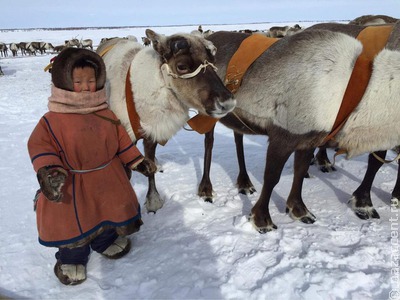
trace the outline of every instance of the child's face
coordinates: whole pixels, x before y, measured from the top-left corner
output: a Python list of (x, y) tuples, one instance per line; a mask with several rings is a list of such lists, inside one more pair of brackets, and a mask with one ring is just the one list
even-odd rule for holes
[(77, 68), (73, 69), (72, 76), (74, 91), (75, 92), (95, 92), (96, 90), (96, 80), (95, 71), (93, 68), (89, 67), (86, 67), (82, 68)]

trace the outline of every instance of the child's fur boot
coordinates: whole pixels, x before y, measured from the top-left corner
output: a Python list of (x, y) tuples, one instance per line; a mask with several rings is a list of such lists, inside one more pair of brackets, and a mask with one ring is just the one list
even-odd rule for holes
[(126, 237), (117, 236), (119, 237), (104, 251), (101, 253), (106, 257), (112, 259), (117, 259), (122, 257), (127, 254), (130, 250), (131, 248), (131, 244), (130, 240)]
[(55, 274), (60, 281), (62, 283), (66, 285), (76, 285), (81, 283), (86, 280), (86, 266), (80, 264), (76, 265), (72, 264), (63, 264), (59, 261), (58, 260), (54, 268), (54, 270)]

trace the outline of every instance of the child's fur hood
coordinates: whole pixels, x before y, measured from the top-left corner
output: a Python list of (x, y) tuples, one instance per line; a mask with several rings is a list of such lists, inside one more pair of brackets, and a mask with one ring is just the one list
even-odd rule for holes
[(52, 81), (55, 87), (73, 92), (72, 69), (76, 61), (83, 58), (88, 60), (92, 62), (97, 66), (96, 75), (96, 90), (100, 90), (104, 87), (106, 79), (106, 70), (105, 65), (102, 58), (96, 53), (90, 50), (85, 49), (81, 49), (70, 47), (61, 52), (54, 60), (51, 72), (52, 77)]

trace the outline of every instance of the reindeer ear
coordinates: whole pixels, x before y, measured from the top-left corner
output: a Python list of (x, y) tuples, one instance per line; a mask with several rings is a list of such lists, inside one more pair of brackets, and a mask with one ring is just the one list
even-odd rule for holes
[(145, 32), (147, 37), (151, 40), (154, 50), (158, 52), (162, 57), (167, 57), (170, 52), (169, 46), (168, 48), (167, 45), (167, 39), (164, 35), (158, 34), (152, 30), (147, 28)]

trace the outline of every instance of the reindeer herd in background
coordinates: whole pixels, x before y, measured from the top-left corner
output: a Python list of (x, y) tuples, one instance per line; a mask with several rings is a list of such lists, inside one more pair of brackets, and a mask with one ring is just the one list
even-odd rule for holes
[[(21, 56), (28, 55), (41, 55), (50, 53), (52, 54), (57, 53), (68, 47), (86, 48), (94, 51), (93, 39), (82, 39), (72, 38), (72, 39), (64, 41), (64, 44), (54, 46), (52, 43), (40, 41), (14, 43), (8, 43), (0, 41), (0, 58), (8, 57), (10, 52), (13, 57), (17, 57), (19, 52)], [(298, 24), (294, 26), (271, 27), (269, 30), (261, 31), (241, 30), (241, 32), (252, 33), (258, 32), (266, 35), (267, 36), (280, 38), (289, 35), (290, 35), (302, 30)], [(210, 29), (203, 32), (201, 24), (196, 31), (191, 32), (194, 34), (200, 34), (206, 37), (213, 33)], [(142, 37), (141, 39), (144, 46), (150, 46), (151, 44), (150, 40), (146, 37)], [(119, 37), (109, 37), (101, 39), (98, 46), (107, 41)], [(127, 36), (126, 39), (138, 42), (137, 38), (133, 36)], [(0, 76), (4, 74), (0, 65)]]
[[(52, 43), (40, 41), (13, 43), (8, 44), (0, 41), (0, 57), (8, 57), (10, 50), (12, 57), (17, 57), (19, 52), (22, 55), (32, 55), (52, 53), (57, 53), (68, 47), (86, 48), (93, 50), (93, 39), (81, 39), (73, 38), (69, 40), (65, 40), (64, 44), (53, 46)], [(280, 27), (276, 26), (272, 27), (268, 30), (264, 31), (241, 30), (240, 32), (253, 33), (258, 32), (266, 35), (267, 36), (280, 38), (287, 35), (291, 35), (301, 30), (300, 26), (297, 24), (294, 26), (284, 26)], [(209, 30), (203, 32), (201, 24), (197, 29), (191, 33), (199, 33), (206, 37), (214, 32)], [(150, 46), (150, 40), (146, 37), (142, 37), (141, 39), (144, 46)], [(109, 40), (118, 37), (112, 37), (110, 38), (102, 38), (99, 45)], [(127, 39), (138, 41), (137, 37), (127, 36)]]
[[(0, 41), (0, 57), (9, 57), (9, 50), (12, 56), (17, 57), (19, 52), (22, 55), (32, 55), (52, 53), (57, 53), (68, 47), (87, 48), (93, 50), (94, 47), (92, 39), (82, 39), (72, 38), (72, 39), (64, 41), (64, 44), (53, 46), (52, 43), (40, 41), (13, 43), (7, 43)], [(269, 37), (278, 38), (282, 38), (300, 32), (304, 29), (297, 24), (293, 26), (273, 26), (266, 30), (239, 30), (238, 32), (248, 33), (252, 34), (256, 33), (265, 35)], [(389, 16), (381, 15), (364, 15), (349, 22), (349, 24), (362, 25), (376, 25), (390, 23), (395, 23), (398, 19)], [(192, 31), (192, 34), (200, 34), (206, 38), (214, 32), (211, 30), (203, 30), (201, 25), (199, 25), (197, 30)], [(150, 40), (146, 37), (142, 37), (141, 40), (144, 46), (150, 46)], [(116, 38), (115, 36), (110, 38), (102, 38), (98, 46), (99, 46), (104, 42), (110, 39)], [(138, 41), (136, 37), (128, 36), (125, 38)], [(1, 68), (0, 69), (0, 75), (2, 75)]]

